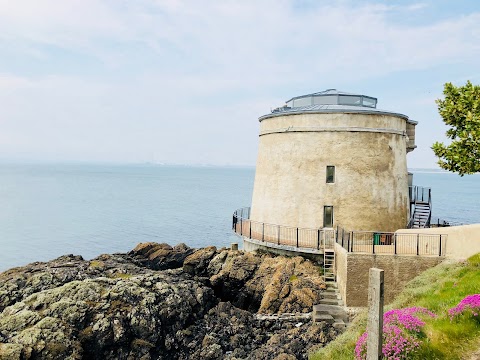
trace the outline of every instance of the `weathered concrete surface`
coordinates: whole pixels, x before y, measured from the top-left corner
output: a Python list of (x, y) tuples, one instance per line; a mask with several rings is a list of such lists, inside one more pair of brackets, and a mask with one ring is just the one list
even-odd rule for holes
[(380, 268), (385, 270), (384, 280), (385, 282), (385, 303), (387, 304), (394, 300), (396, 295), (402, 291), (406, 283), (424, 271), (439, 264), (444, 258), (436, 256), (428, 257), (419, 256), (367, 254), (346, 253), (346, 251), (337, 244), (336, 251), (336, 263), (338, 288), (346, 306), (353, 307), (367, 306), (368, 302), (368, 274), (370, 268)]
[[(250, 218), (255, 221), (288, 226), (312, 228), (323, 227), (324, 206), (330, 205), (334, 207), (334, 225), (338, 224), (347, 229), (383, 231), (393, 231), (406, 226), (408, 219), (408, 179), (406, 161), (406, 120), (396, 116), (336, 113), (332, 114), (300, 114), (263, 119), (261, 123), (259, 148)], [(326, 165), (335, 165), (335, 183), (326, 184)]]
[(446, 249), (445, 256), (449, 258), (460, 259), (465, 259), (480, 252), (480, 224), (473, 224), (469, 225), (436, 228), (418, 229), (401, 229), (396, 232), (403, 233), (416, 233), (428, 235), (429, 234), (444, 234), (448, 236), (443, 240), (446, 241), (446, 245), (444, 249)]

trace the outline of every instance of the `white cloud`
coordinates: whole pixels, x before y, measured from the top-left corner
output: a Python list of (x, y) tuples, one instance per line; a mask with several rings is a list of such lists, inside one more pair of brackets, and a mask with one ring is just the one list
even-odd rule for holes
[[(306, 8), (298, 8), (295, 1), (177, 1), (173, 0), (124, 2), (92, 0), (64, 1), (45, 0), (30, 2), (0, 0), (0, 55), (40, 61), (37, 69), (29, 69), (6, 63), (0, 69), (0, 99), (6, 106), (0, 119), (0, 133), (10, 133), (10, 139), (24, 138), (30, 141), (7, 141), (0, 143), (0, 152), (12, 155), (27, 147), (39, 156), (53, 156), (56, 152), (64, 156), (109, 159), (142, 159), (153, 152), (170, 153), (179, 158), (195, 160), (195, 153), (203, 150), (212, 155), (213, 162), (229, 162), (235, 149), (243, 147), (242, 162), (254, 161), (256, 155), (257, 117), (296, 93), (320, 90), (339, 85), (360, 84), (367, 85), (370, 80), (398, 72), (435, 68), (447, 65), (476, 69), (480, 52), (480, 12), (416, 25), (408, 25), (400, 21), (405, 12), (423, 10), (427, 5), (423, 3), (400, 6), (350, 2), (313, 2)], [(83, 58), (100, 60), (100, 64), (80, 63)], [(58, 56), (58, 49), (69, 53), (68, 61)], [(88, 142), (102, 143), (102, 149), (94, 149)], [(430, 106), (416, 103), (411, 106)]]

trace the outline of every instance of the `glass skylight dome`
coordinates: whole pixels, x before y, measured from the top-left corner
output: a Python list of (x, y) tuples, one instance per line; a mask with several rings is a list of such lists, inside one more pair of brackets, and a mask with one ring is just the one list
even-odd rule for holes
[(337, 91), (336, 89), (329, 89), (324, 91), (295, 97), (286, 102), (286, 106), (289, 108), (295, 108), (316, 105), (340, 105), (355, 106), (371, 108), (376, 108), (377, 98), (368, 96)]

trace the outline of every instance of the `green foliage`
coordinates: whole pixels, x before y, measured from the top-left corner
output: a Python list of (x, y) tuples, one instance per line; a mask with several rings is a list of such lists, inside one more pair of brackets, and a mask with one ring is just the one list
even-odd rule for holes
[[(480, 293), (480, 253), (471, 257), (462, 263), (457, 262), (443, 263), (422, 273), (411, 281), (393, 303), (387, 306), (386, 310), (418, 306), (427, 308), (437, 314), (438, 318), (424, 318), (426, 324), (424, 328), (425, 337), (420, 348), (412, 359), (446, 359), (450, 360), (468, 358), (468, 354), (477, 349), (480, 342), (480, 319), (467, 315), (458, 317), (452, 322), (447, 311), (458, 304), (465, 296)], [(353, 322), (345, 332), (318, 352), (310, 355), (310, 360), (331, 359), (342, 360), (353, 359), (356, 341), (366, 328), (366, 311), (363, 311)]]
[(446, 133), (447, 137), (452, 140), (451, 144), (447, 145), (437, 142), (432, 145), (432, 150), (439, 159), (438, 163), (440, 167), (449, 171), (456, 172), (461, 176), (480, 172), (480, 86), (474, 85), (468, 80), (466, 85), (457, 87), (450, 83), (445, 83), (443, 92), (445, 96), (444, 100), (438, 99), (436, 102), (438, 106), (439, 113), (445, 124), (450, 127)]

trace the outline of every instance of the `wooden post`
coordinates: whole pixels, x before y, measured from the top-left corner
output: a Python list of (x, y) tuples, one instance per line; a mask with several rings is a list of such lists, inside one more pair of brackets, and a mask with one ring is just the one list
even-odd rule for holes
[(251, 223), (251, 219), (249, 222), (249, 238), (252, 239), (252, 234)]
[(317, 250), (321, 249), (320, 248), (320, 229), (317, 229)]
[(298, 249), (299, 245), (299, 230), (297, 226), (296, 231), (296, 246)]
[(280, 225), (278, 225), (278, 245), (280, 245)]
[(266, 224), (262, 223), (262, 243), (264, 240), (264, 225)]
[(382, 359), (383, 322), (384, 292), (384, 270), (375, 268), (371, 268), (369, 272), (368, 309), (368, 316), (367, 331), (368, 335), (367, 340), (367, 360), (377, 360)]

